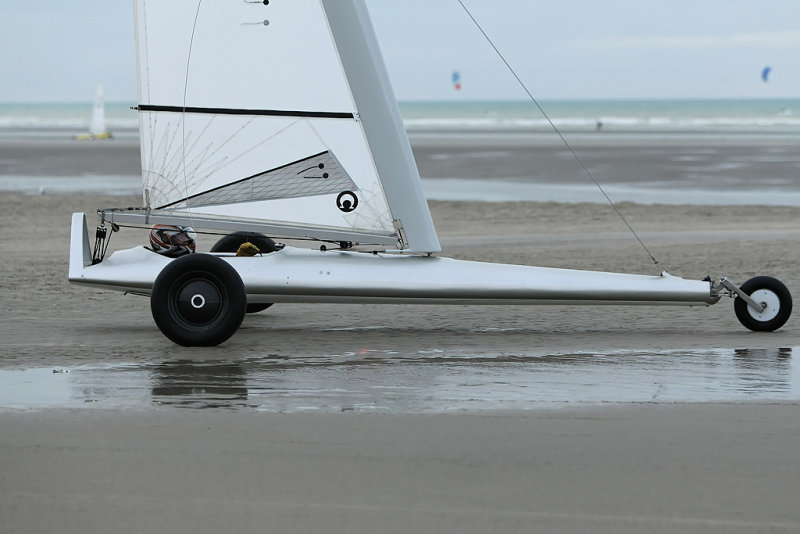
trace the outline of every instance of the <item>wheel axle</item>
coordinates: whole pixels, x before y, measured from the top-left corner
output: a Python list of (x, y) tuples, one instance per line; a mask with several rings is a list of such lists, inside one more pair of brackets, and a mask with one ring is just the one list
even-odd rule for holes
[(725, 288), (732, 295), (734, 295), (740, 298), (757, 313), (761, 313), (767, 306), (767, 302), (757, 302), (741, 289), (726, 278), (723, 277), (712, 289), (718, 292), (720, 287)]

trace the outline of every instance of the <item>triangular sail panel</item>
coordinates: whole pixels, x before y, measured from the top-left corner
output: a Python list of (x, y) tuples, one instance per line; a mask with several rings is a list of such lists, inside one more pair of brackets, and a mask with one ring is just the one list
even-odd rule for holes
[[(309, 197), (313, 196), (348, 193), (353, 196), (357, 186), (331, 153), (328, 151), (228, 184), (197, 194), (173, 203), (196, 207), (243, 203), (266, 200)], [(170, 204), (159, 209), (170, 208)]]
[[(319, 229), (356, 242), (362, 234), (386, 236), (385, 243), (402, 239), (398, 245), (411, 251), (438, 251), (439, 247), (412, 156), (362, 0), (294, 0), (283, 2), (192, 0), (135, 0), (136, 12), (143, 183), (146, 207), (170, 212), (263, 221), (265, 230), (287, 227), (307, 228), (309, 238)], [(351, 51), (369, 47), (367, 56)], [(323, 172), (311, 174), (313, 165)]]

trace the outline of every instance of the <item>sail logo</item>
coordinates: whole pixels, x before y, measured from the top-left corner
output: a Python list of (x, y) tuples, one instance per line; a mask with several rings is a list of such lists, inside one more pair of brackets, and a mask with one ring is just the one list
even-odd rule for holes
[(337, 197), (336, 203), (338, 208), (343, 212), (348, 213), (354, 211), (357, 207), (359, 202), (358, 198), (354, 192), (348, 190), (346, 191), (342, 191)]

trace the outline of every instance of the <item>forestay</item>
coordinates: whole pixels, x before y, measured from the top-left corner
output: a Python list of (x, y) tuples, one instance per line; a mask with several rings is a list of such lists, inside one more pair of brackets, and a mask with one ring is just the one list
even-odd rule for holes
[(199, 217), (257, 222), (266, 232), (376, 244), (417, 252), (434, 252), (440, 249), (411, 151), (363, 0), (300, 0), (264, 2), (251, 0), (135, 0), (144, 203), (154, 213), (185, 214), (189, 220)]

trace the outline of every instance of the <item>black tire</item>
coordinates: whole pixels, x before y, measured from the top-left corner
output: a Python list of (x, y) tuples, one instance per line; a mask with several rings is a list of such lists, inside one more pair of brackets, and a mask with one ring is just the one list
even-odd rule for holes
[[(210, 252), (237, 252), (241, 244), (248, 242), (252, 243), (260, 249), (262, 253), (274, 252), (277, 248), (275, 242), (270, 238), (260, 233), (252, 232), (238, 231), (222, 237), (211, 249)], [(270, 303), (253, 303), (246, 306), (246, 313), (250, 314), (260, 312), (268, 308), (274, 304)]]
[(230, 338), (238, 329), (245, 315), (246, 295), (244, 284), (235, 269), (222, 259), (206, 254), (190, 254), (173, 260), (161, 272), (156, 279), (151, 292), (151, 311), (156, 324), (163, 334), (175, 343), (185, 346), (215, 346)]
[(274, 252), (277, 248), (275, 242), (270, 238), (260, 233), (250, 232), (238, 231), (223, 237), (217, 241), (210, 251), (213, 252), (237, 252), (240, 245), (246, 242), (250, 242), (259, 248), (262, 253)]
[(748, 280), (740, 286), (740, 289), (759, 303), (767, 302), (768, 306), (763, 312), (759, 313), (754, 310), (738, 296), (734, 301), (734, 310), (739, 321), (747, 328), (754, 331), (775, 331), (785, 324), (791, 314), (792, 308), (792, 299), (788, 288), (781, 282), (773, 277), (765, 276), (759, 276)]

